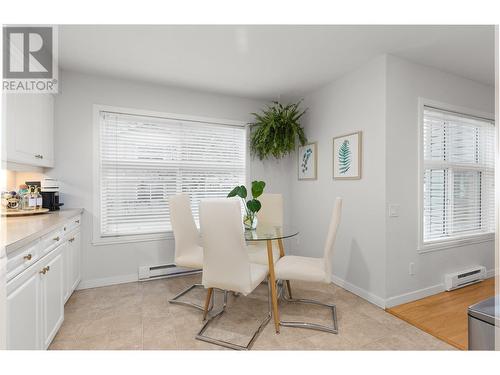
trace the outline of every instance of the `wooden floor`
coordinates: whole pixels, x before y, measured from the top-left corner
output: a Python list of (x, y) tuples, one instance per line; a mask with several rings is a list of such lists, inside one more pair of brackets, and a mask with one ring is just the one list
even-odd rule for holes
[(490, 278), (476, 284), (449, 292), (443, 292), (432, 296), (394, 307), (386, 310), (390, 313), (426, 332), (462, 350), (467, 350), (468, 344), (467, 315), (467, 308), (471, 305), (493, 296), (495, 291), (495, 278)]

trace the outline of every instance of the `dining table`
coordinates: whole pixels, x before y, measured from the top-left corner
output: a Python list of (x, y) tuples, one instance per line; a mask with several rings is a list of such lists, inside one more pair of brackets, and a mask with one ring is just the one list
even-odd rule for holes
[[(280, 330), (280, 320), (279, 316), (276, 280), (274, 266), (273, 241), (277, 242), (280, 258), (285, 255), (283, 240), (287, 238), (291, 238), (296, 236), (300, 233), (295, 227), (287, 225), (275, 225), (259, 223), (255, 229), (249, 230), (245, 230), (245, 240), (250, 243), (266, 242), (268, 259), (269, 275), (269, 281), (271, 285), (271, 290), (272, 312), (276, 333), (279, 334)], [(289, 281), (287, 279), (286, 284), (290, 298), (291, 296), (291, 290)]]

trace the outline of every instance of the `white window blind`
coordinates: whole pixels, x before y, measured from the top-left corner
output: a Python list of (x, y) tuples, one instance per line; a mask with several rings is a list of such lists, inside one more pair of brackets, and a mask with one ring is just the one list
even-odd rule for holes
[(468, 236), (494, 232), (494, 141), (495, 137), (493, 121), (424, 106), (423, 143), (424, 174), (423, 179), (423, 244), (463, 238)]
[(161, 233), (171, 230), (168, 196), (180, 193), (187, 193), (191, 196), (192, 212), (198, 221), (198, 206), (200, 199), (211, 197), (225, 197), (234, 186), (244, 184), (246, 175), (246, 132), (245, 127), (213, 123), (143, 116), (100, 111), (100, 225), (101, 237)]

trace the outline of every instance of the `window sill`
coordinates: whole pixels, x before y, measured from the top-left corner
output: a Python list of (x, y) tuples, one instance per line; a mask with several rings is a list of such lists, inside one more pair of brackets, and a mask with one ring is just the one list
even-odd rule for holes
[(121, 244), (141, 242), (145, 242), (166, 240), (170, 240), (174, 239), (173, 232), (169, 231), (165, 233), (146, 234), (132, 235), (101, 237), (92, 240), (92, 245), (97, 246), (101, 246), (117, 244)]
[(434, 243), (423, 244), (419, 245), (417, 252), (420, 254), (448, 249), (453, 248), (466, 246), (476, 244), (493, 241), (495, 240), (495, 233), (488, 233), (482, 234), (472, 235), (468, 237), (464, 237), (456, 239), (452, 239), (444, 241), (438, 241)]

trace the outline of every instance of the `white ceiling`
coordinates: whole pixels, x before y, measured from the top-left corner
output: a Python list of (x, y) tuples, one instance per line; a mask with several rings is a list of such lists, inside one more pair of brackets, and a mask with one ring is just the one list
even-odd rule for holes
[(389, 53), (487, 84), (494, 85), (494, 26), (141, 26), (137, 25), (119, 26), (68, 26), (60, 26), (60, 64), (62, 68), (97, 74), (242, 96), (261, 98), (276, 98), (280, 95), (297, 95), (317, 88), (383, 53)]

